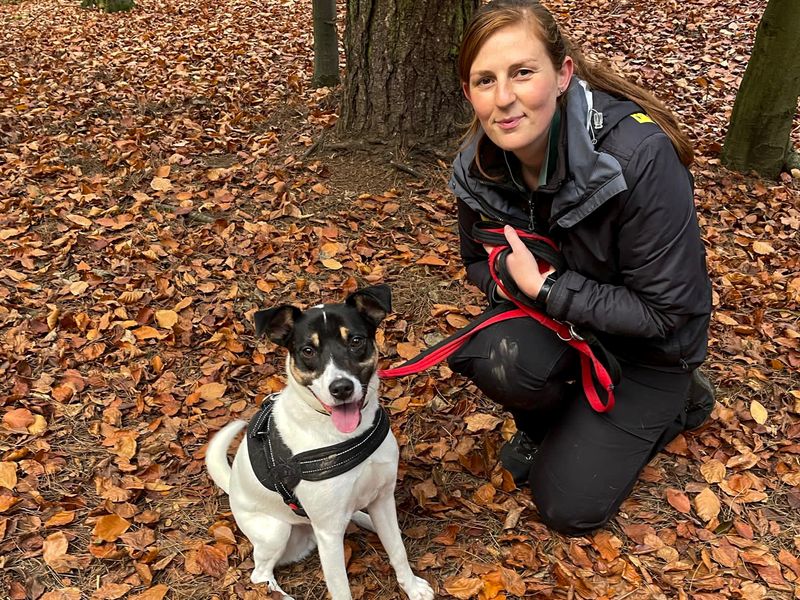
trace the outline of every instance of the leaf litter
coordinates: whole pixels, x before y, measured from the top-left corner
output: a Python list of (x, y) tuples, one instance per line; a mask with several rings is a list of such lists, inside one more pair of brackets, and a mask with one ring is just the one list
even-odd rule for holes
[[(252, 335), (253, 311), (280, 302), (336, 301), (359, 285), (385, 281), (393, 285), (396, 306), (379, 335), (385, 365), (397, 363), (441, 339), (480, 311), (481, 298), (465, 281), (457, 250), (454, 203), (446, 189), (447, 162), (414, 164), (427, 180), (414, 179), (363, 153), (306, 152), (336, 121), (336, 90), (309, 90), (312, 62), (310, 1), (141, 2), (131, 14), (106, 15), (77, 9), (77, 2), (0, 2), (0, 238), (6, 248), (0, 266), (0, 566), (0, 586), (10, 598), (65, 599), (257, 598), (267, 591), (250, 583), (250, 546), (202, 468), (208, 436), (233, 418), (248, 418), (266, 395), (283, 386), (282, 353)], [(798, 182), (785, 175), (778, 183), (732, 173), (720, 167), (718, 153), (764, 2), (677, 1), (576, 3), (556, 0), (550, 5), (587, 52), (604, 56), (620, 71), (653, 88), (677, 112), (697, 144), (696, 198), (715, 287), (708, 373), (717, 387), (719, 403), (708, 425), (680, 436), (647, 466), (631, 496), (608, 528), (574, 539), (552, 533), (540, 523), (529, 495), (496, 466), (498, 447), (513, 434), (513, 421), (443, 365), (415, 377), (385, 382), (382, 390), (401, 449), (397, 507), (413, 566), (446, 598), (800, 599), (800, 306)], [(344, 542), (354, 598), (402, 598), (376, 536), (354, 530)], [(281, 585), (299, 599), (326, 595), (317, 557), (280, 570)]]

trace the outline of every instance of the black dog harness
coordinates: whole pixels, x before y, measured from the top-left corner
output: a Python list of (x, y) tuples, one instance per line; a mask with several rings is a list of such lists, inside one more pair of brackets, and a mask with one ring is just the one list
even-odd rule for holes
[[(515, 307), (511, 308), (506, 304), (502, 304), (484, 314), (444, 340), (403, 364), (393, 368), (379, 371), (379, 377), (396, 377), (418, 373), (436, 364), (456, 351), (476, 332), (492, 324), (509, 319), (526, 317), (532, 318), (556, 333), (560, 339), (578, 351), (580, 357), (582, 386), (587, 399), (596, 412), (607, 412), (614, 406), (614, 387), (620, 380), (621, 370), (616, 358), (608, 352), (591, 332), (585, 331), (578, 332), (574, 326), (551, 318), (517, 288), (512, 277), (508, 276), (505, 267), (506, 258), (511, 251), (503, 231), (503, 225), (495, 222), (479, 221), (473, 226), (472, 237), (477, 242), (493, 246), (489, 259), (490, 273), (500, 289), (510, 298)], [(554, 267), (557, 273), (561, 273), (565, 267), (564, 259), (555, 243), (549, 238), (525, 231), (517, 230), (518, 235), (540, 264), (545, 263)], [(600, 395), (605, 394), (605, 401)]]
[(390, 431), (388, 416), (383, 408), (379, 407), (374, 422), (368, 430), (356, 437), (337, 444), (293, 455), (281, 438), (274, 424), (273, 411), (273, 396), (269, 396), (262, 405), (261, 409), (249, 422), (247, 436), (247, 447), (251, 464), (256, 476), (265, 487), (280, 494), (287, 506), (296, 514), (303, 517), (308, 517), (294, 491), (301, 480), (320, 481), (331, 478), (346, 472), (361, 463), (377, 449)]

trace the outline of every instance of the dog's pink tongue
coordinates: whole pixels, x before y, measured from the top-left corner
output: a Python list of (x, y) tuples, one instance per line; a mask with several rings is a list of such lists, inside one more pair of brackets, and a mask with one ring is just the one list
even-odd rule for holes
[(359, 403), (353, 402), (347, 404), (337, 405), (332, 407), (331, 416), (334, 425), (341, 433), (349, 433), (355, 430), (361, 422), (361, 415)]

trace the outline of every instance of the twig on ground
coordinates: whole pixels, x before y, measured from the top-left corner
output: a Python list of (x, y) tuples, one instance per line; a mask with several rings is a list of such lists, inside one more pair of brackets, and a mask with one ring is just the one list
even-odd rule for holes
[(389, 160), (389, 164), (399, 170), (407, 173), (411, 175), (420, 179), (425, 179), (425, 176), (411, 167), (402, 163), (393, 160)]

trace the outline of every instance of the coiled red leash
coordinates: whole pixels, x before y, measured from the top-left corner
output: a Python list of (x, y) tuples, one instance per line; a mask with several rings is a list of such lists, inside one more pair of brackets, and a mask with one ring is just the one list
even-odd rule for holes
[[(473, 238), (480, 243), (494, 246), (489, 257), (490, 272), (495, 282), (517, 308), (501, 305), (487, 312), (451, 336), (401, 365), (389, 369), (379, 370), (378, 375), (383, 378), (398, 377), (418, 373), (437, 364), (455, 352), (475, 333), (495, 323), (509, 319), (526, 317), (534, 319), (542, 325), (555, 332), (560, 339), (578, 351), (581, 363), (581, 378), (583, 390), (592, 408), (598, 412), (608, 412), (614, 405), (614, 386), (620, 379), (620, 368), (613, 356), (607, 352), (593, 335), (579, 334), (571, 324), (552, 319), (537, 307), (526, 302), (527, 297), (516, 288), (511, 277), (502, 277), (497, 271), (498, 265), (503, 272), (506, 258), (510, 250), (501, 225), (485, 221), (476, 223), (473, 229)], [(564, 269), (564, 260), (555, 243), (546, 237), (518, 230), (518, 235), (545, 269), (551, 265), (559, 272)], [(606, 396), (605, 403), (600, 397), (598, 386)], [(598, 352), (605, 360), (606, 365), (597, 357)]]

